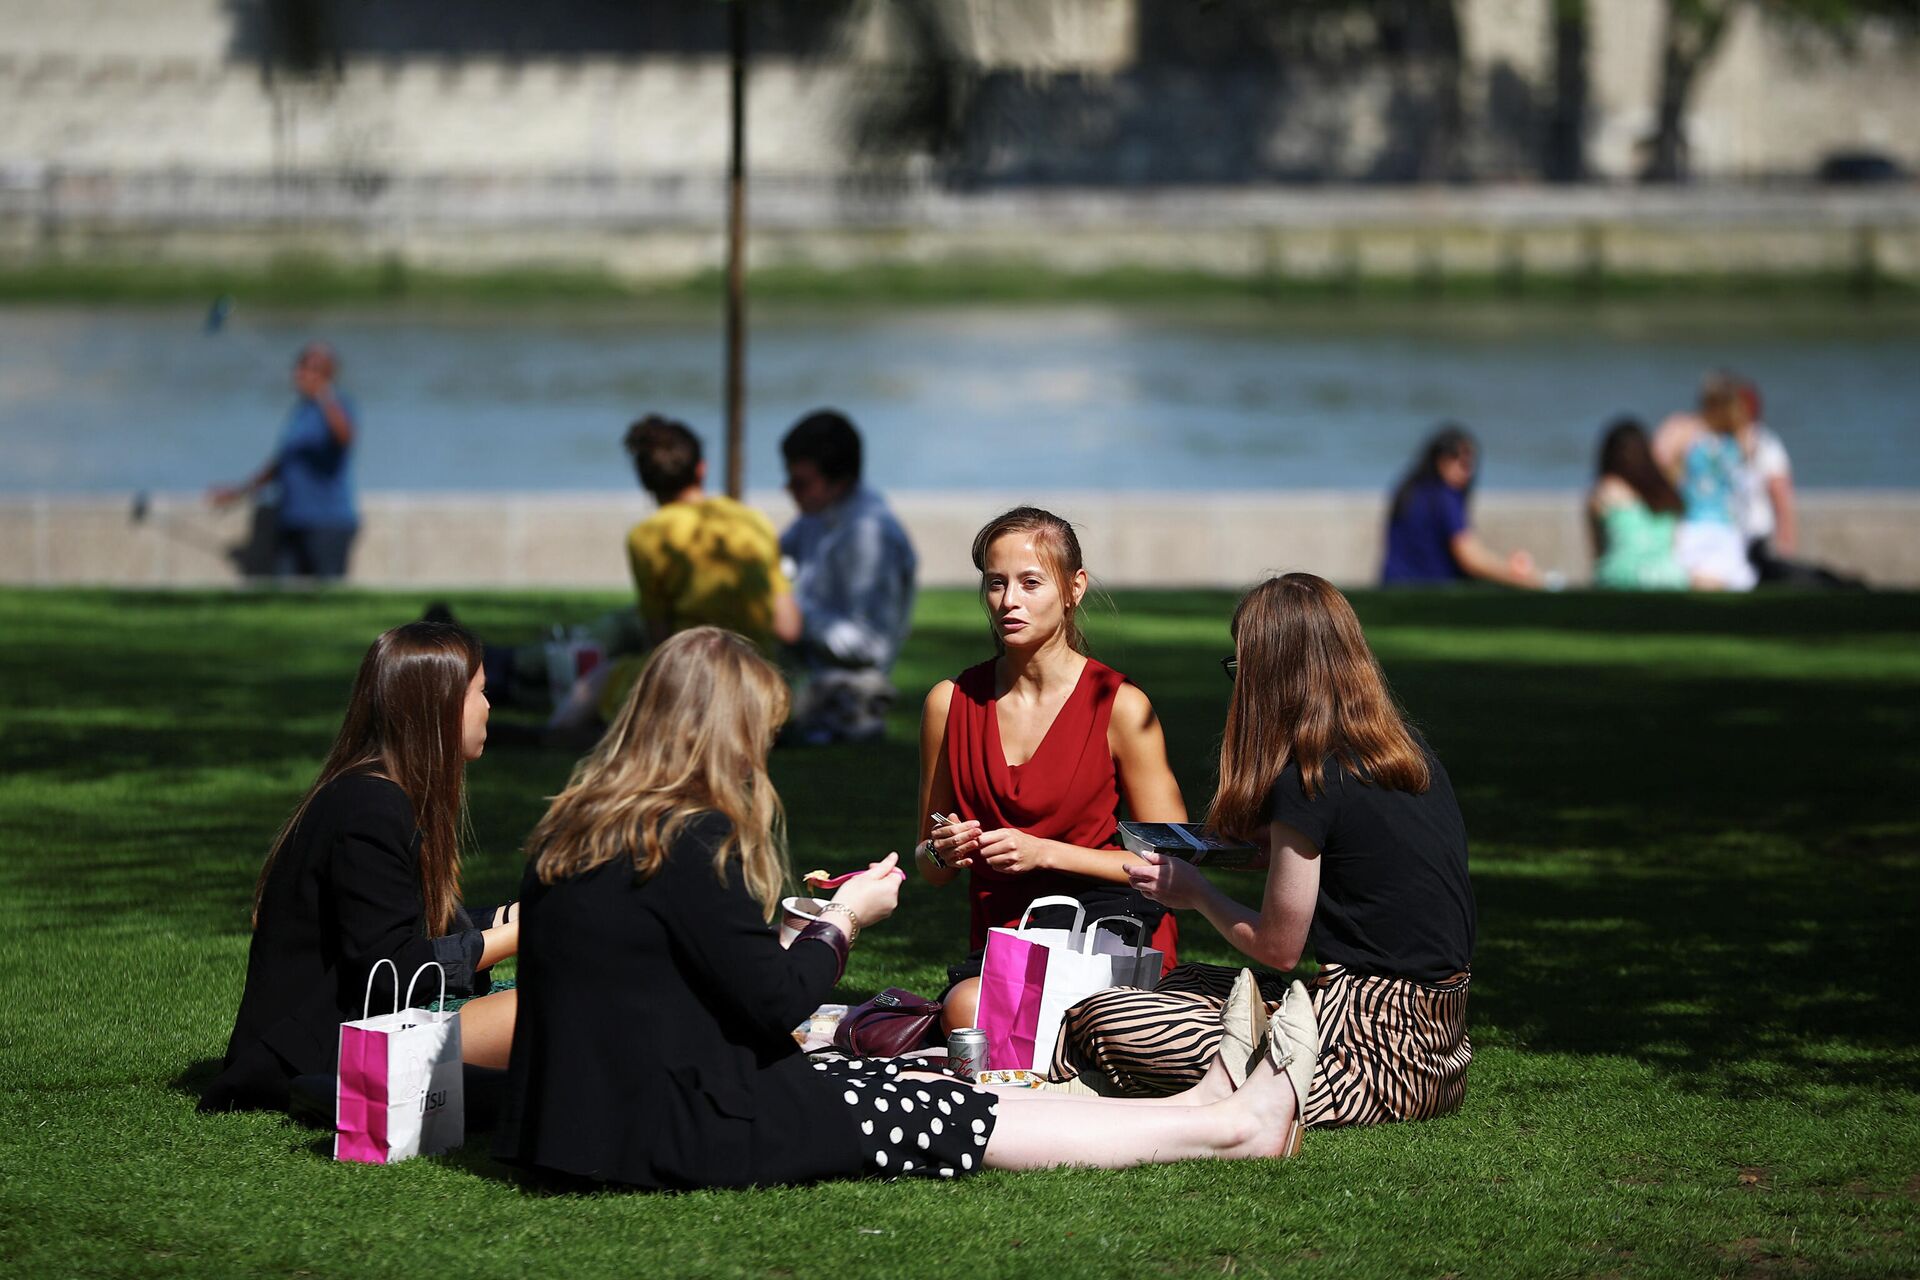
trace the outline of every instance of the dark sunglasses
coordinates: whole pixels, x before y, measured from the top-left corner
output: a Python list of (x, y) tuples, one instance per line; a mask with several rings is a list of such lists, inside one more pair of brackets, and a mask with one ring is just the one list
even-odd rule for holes
[(1230, 682), (1236, 680), (1238, 663), (1237, 656), (1230, 656), (1220, 659), (1220, 665)]

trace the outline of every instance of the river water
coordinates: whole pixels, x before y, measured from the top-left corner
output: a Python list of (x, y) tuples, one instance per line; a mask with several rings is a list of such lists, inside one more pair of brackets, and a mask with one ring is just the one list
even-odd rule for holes
[[(1611, 415), (1630, 411), (1651, 421), (1687, 403), (1704, 370), (1727, 365), (1759, 379), (1769, 420), (1788, 442), (1800, 484), (1812, 487), (1920, 487), (1920, 309), (1761, 300), (1753, 303), (1200, 305), (770, 306), (755, 310), (750, 336), (749, 487), (779, 484), (778, 435), (804, 410), (831, 403), (847, 411), (867, 434), (870, 477), (890, 489), (1378, 489), (1388, 485), (1432, 423), (1458, 418), (1482, 437), (1486, 488), (1574, 488), (1588, 483), (1597, 433)], [(632, 482), (618, 439), (627, 421), (648, 410), (683, 417), (707, 438), (718, 478), (721, 364), (718, 311), (706, 306), (411, 307), (262, 310), (241, 303), (216, 333), (201, 307), (0, 307), (0, 492), (190, 490), (245, 474), (267, 454), (291, 401), (286, 376), (294, 349), (310, 336), (335, 342), (362, 419), (360, 487), (421, 490), (608, 489)]]

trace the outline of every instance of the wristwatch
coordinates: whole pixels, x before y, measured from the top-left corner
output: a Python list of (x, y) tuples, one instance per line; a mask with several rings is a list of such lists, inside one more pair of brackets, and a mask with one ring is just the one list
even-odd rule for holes
[(947, 869), (947, 864), (943, 861), (934, 847), (932, 840), (928, 838), (920, 842), (915, 848), (916, 856), (923, 856), (937, 868), (942, 869)]

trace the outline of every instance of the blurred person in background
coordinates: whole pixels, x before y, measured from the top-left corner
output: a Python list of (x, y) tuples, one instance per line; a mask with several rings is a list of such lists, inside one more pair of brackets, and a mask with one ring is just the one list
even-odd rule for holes
[(1527, 551), (1516, 551), (1502, 557), (1478, 538), (1469, 527), (1468, 505), (1476, 475), (1479, 452), (1475, 438), (1461, 425), (1447, 422), (1430, 434), (1414, 464), (1395, 490), (1390, 507), (1381, 580), (1386, 585), (1447, 583), (1475, 579), (1521, 588), (1541, 588), (1545, 582)]
[(805, 677), (796, 694), (793, 739), (806, 745), (881, 738), (895, 695), (889, 674), (910, 629), (918, 561), (908, 535), (879, 493), (862, 483), (862, 440), (851, 422), (838, 411), (823, 409), (804, 416), (788, 431), (781, 444), (789, 491), (801, 513), (780, 537), (780, 550), (788, 560), (802, 626), (793, 650)]
[(1738, 523), (1747, 543), (1748, 556), (1761, 585), (1784, 585), (1838, 589), (1861, 589), (1864, 583), (1823, 566), (1798, 559), (1799, 543), (1796, 499), (1790, 460), (1782, 440), (1764, 423), (1761, 394), (1751, 379), (1740, 381), (1735, 433), (1745, 463), (1738, 503)]
[(359, 424), (352, 402), (335, 387), (340, 361), (329, 344), (315, 341), (300, 349), (294, 364), (291, 382), (298, 397), (285, 423), (276, 453), (251, 477), (240, 485), (213, 486), (207, 497), (216, 508), (226, 508), (275, 484), (278, 493), (274, 558), (274, 576), (337, 580), (345, 575), (358, 523), (351, 473), (351, 452)]
[(651, 414), (630, 425), (623, 442), (643, 486), (660, 508), (629, 531), (626, 551), (636, 590), (639, 635), (610, 662), (603, 662), (581, 680), (549, 721), (549, 731), (576, 738), (592, 735), (618, 710), (650, 651), (673, 634), (698, 626), (714, 626), (736, 632), (769, 657), (800, 638), (800, 617), (791, 586), (781, 566), (779, 542), (765, 515), (727, 496), (709, 494), (705, 488), (707, 470), (700, 439), (682, 422)]
[(1594, 584), (1602, 588), (1632, 590), (1714, 589), (1718, 584), (1709, 577), (1690, 575), (1679, 563), (1676, 546), (1677, 531), (1685, 503), (1655, 462), (1648, 433), (1640, 421), (1629, 416), (1616, 419), (1607, 429), (1600, 444), (1596, 481), (1588, 500), (1588, 516), (1595, 557)]
[(1676, 535), (1676, 553), (1682, 567), (1691, 577), (1711, 579), (1727, 590), (1747, 591), (1758, 582), (1748, 555), (1746, 542), (1737, 520), (1746, 481), (1746, 462), (1737, 434), (1745, 410), (1740, 380), (1721, 370), (1711, 374), (1702, 382), (1697, 413), (1669, 415), (1652, 440), (1655, 459), (1683, 498), (1684, 514)]

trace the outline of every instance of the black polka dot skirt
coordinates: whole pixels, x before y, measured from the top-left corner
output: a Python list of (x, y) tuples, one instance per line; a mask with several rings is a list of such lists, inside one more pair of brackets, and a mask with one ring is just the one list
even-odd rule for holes
[(834, 1084), (859, 1137), (867, 1173), (873, 1176), (950, 1178), (982, 1169), (985, 1150), (996, 1120), (998, 1105), (993, 1094), (961, 1082), (903, 1076), (893, 1060), (856, 1059), (845, 1061), (817, 1061), (811, 1065)]

